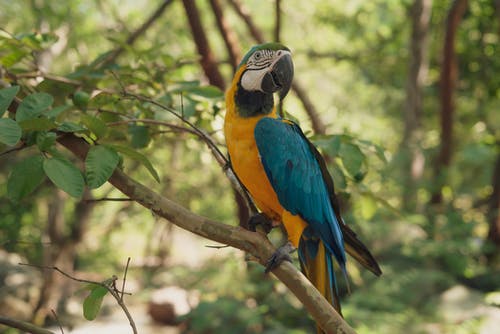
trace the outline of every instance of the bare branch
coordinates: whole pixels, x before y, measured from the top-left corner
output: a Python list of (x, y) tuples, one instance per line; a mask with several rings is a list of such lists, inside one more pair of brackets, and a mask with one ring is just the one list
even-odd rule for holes
[(126, 278), (130, 262), (131, 258), (129, 257), (128, 257), (126, 266), (124, 271), (124, 275), (123, 279), (121, 293), (120, 298), (123, 302), (124, 289), (125, 289)]
[[(55, 266), (43, 266), (23, 263), (19, 263), (19, 265), (22, 265), (34, 267), (41, 269), (45, 269), (57, 271), (64, 276), (72, 280), (82, 283), (93, 284), (98, 285), (106, 289), (115, 299), (124, 312), (129, 322), (134, 334), (138, 333), (135, 323), (127, 307), (120, 296), (120, 292), (116, 288), (115, 281), (116, 283), (117, 278), (115, 275), (109, 280), (102, 282), (93, 281), (79, 278), (73, 276), (67, 273)], [(123, 290), (122, 295), (123, 297)]]
[(6, 155), (13, 152), (19, 151), (28, 147), (24, 141), (20, 141), (20, 143), (16, 146), (12, 148), (6, 150), (0, 153), (0, 157), (4, 155)]
[(64, 331), (62, 326), (56, 313), (53, 309), (51, 309), (51, 313), (52, 313), (59, 327), (62, 334), (64, 334)]
[(275, 0), (275, 20), (274, 37), (274, 41), (276, 42), (280, 42), (281, 40), (281, 0)]
[(50, 331), (27, 322), (14, 319), (2, 316), (0, 316), (0, 324), (3, 324), (9, 327), (18, 329), (24, 332), (26, 332), (34, 334), (55, 334), (54, 332)]
[(468, 0), (455, 0), (452, 4), (448, 13), (446, 30), (443, 49), (443, 57), (440, 76), (440, 98), (441, 102), (440, 121), (441, 128), (440, 137), (440, 149), (435, 166), (435, 174), (436, 186), (430, 200), (431, 204), (440, 204), (443, 198), (441, 193), (443, 184), (443, 170), (449, 167), (452, 159), (453, 147), (453, 126), (455, 110), (454, 101), (454, 91), (457, 83), (458, 71), (457, 58), (455, 48), (455, 40), (458, 27), (467, 8), (468, 4)]
[(200, 62), (206, 76), (211, 84), (218, 87), (223, 90), (225, 89), (225, 81), (217, 66), (217, 62), (211, 49), (204, 29), (202, 25), (200, 15), (198, 9), (194, 0), (183, 0), (182, 2), (186, 13), (191, 30), (198, 52), (201, 57), (201, 61)]
[(91, 203), (94, 202), (111, 201), (122, 202), (126, 202), (135, 201), (135, 199), (129, 198), (116, 198), (102, 197), (104, 198), (90, 199), (84, 199), (83, 201)]
[(241, 58), (240, 48), (237, 37), (233, 30), (230, 27), (227, 21), (224, 16), (222, 7), (219, 0), (210, 0), (210, 2), (216, 21), (219, 31), (223, 39), (227, 49), (231, 64), (233, 68), (233, 72), (235, 71)]
[(259, 28), (254, 24), (249, 11), (247, 7), (238, 0), (228, 0), (228, 1), (235, 11), (243, 20), (247, 26), (250, 32), (253, 37), (258, 43), (262, 43), (266, 40), (263, 34)]

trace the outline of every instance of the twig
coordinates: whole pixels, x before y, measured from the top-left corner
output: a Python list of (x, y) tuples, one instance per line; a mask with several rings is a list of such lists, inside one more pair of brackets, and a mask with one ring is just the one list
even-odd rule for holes
[(216, 245), (205, 245), (205, 247), (210, 248), (219, 249), (231, 247), (228, 245), (224, 245), (220, 246)]
[[(98, 285), (106, 289), (115, 299), (124, 312), (132, 328), (134, 334), (138, 333), (135, 323), (128, 309), (120, 296), (120, 292), (116, 288), (115, 282), (117, 278), (114, 274), (110, 282), (100, 282), (82, 279), (72, 276), (55, 266), (47, 266), (37, 265), (33, 264), (19, 263), (19, 265), (29, 266), (41, 269), (45, 269), (57, 271), (64, 276), (72, 280), (82, 283), (93, 284)], [(121, 295), (123, 296), (124, 292), (122, 291)]]
[(281, 0), (275, 0), (275, 22), (274, 37), (274, 41), (277, 42), (281, 42), (281, 25), (282, 21), (281, 16)]
[(0, 316), (0, 324), (3, 324), (9, 327), (18, 329), (24, 332), (26, 332), (34, 334), (55, 334), (55, 333), (51, 331), (37, 326), (33, 324), (27, 322), (14, 319), (3, 316)]
[(220, 0), (210, 0), (210, 2), (214, 16), (215, 16), (218, 29), (224, 41), (229, 57), (233, 69), (233, 73), (235, 71), (241, 58), (240, 45), (239, 47), (238, 38), (235, 33), (231, 28), (229, 22), (225, 19), (223, 11)]
[(84, 201), (89, 203), (96, 202), (107, 201), (126, 202), (135, 201), (135, 199), (129, 198), (117, 198), (103, 197), (105, 198), (91, 199), (84, 199)]
[(21, 142), (15, 147), (8, 149), (0, 153), (0, 156), (6, 155), (13, 152), (22, 150), (23, 149), (27, 147), (28, 147), (24, 141)]
[(52, 313), (59, 327), (62, 334), (64, 334), (64, 331), (62, 326), (56, 313), (53, 309), (51, 309), (51, 313)]
[(107, 123), (107, 126), (112, 126), (110, 127), (124, 125), (131, 123), (142, 123), (163, 126), (165, 126), (181, 132), (186, 132), (194, 135), (199, 136), (199, 133), (189, 128), (184, 127), (174, 124), (163, 121), (156, 120), (150, 119), (129, 119), (125, 120)]
[(123, 302), (124, 289), (125, 289), (126, 278), (129, 266), (129, 264), (131, 259), (132, 258), (128, 257), (123, 279), (121, 292), (120, 297), (120, 298)]
[(197, 50), (201, 57), (200, 64), (206, 76), (211, 84), (223, 90), (225, 89), (225, 81), (222, 74), (219, 70), (215, 56), (210, 46), (205, 30), (202, 25), (199, 11), (196, 2), (192, 0), (182, 0), (183, 6), (185, 10), (188, 21)]

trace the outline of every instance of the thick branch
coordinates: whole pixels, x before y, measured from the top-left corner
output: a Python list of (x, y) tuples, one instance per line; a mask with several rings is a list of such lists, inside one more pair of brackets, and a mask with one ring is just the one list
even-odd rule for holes
[(201, 65), (210, 83), (211, 84), (218, 87), (223, 90), (225, 89), (225, 82), (218, 68), (217, 62), (211, 49), (206, 35), (201, 22), (199, 11), (194, 0), (182, 0), (184, 7), (195, 43), (199, 54), (201, 57)]
[(226, 46), (232, 67), (233, 67), (233, 72), (235, 71), (238, 65), (241, 58), (240, 47), (236, 35), (225, 18), (224, 16), (222, 7), (219, 0), (210, 0), (210, 2), (214, 15), (216, 19), (217, 26)]
[(232, 6), (235, 11), (245, 23), (250, 32), (253, 37), (258, 43), (262, 43), (265, 41), (265, 37), (258, 27), (254, 24), (249, 11), (247, 7), (238, 0), (229, 0), (230, 5)]
[(489, 227), (488, 238), (493, 244), (496, 248), (494, 250), (490, 251), (488, 255), (490, 259), (493, 259), (495, 255), (499, 255), (500, 245), (500, 153), (498, 153), (497, 156), (493, 171), (492, 184), (493, 190), (491, 195), (489, 199), (488, 212)]
[(409, 211), (414, 210), (416, 202), (415, 189), (416, 182), (421, 179), (424, 168), (424, 157), (420, 145), (421, 119), (423, 104), (423, 89), (424, 83), (427, 77), (428, 67), (428, 41), (430, 21), (432, 4), (432, 0), (415, 0), (409, 14), (412, 24), (412, 28), (410, 38), (410, 43), (409, 68), (406, 87), (406, 107), (404, 111), (404, 122), (405, 126), (401, 146), (401, 152), (405, 154), (404, 164), (402, 170), (404, 174), (403, 201), (403, 207)]
[(437, 204), (442, 202), (441, 190), (443, 183), (443, 170), (447, 168), (451, 163), (453, 143), (453, 125), (455, 109), (453, 95), (458, 74), (456, 54), (455, 53), (455, 38), (458, 27), (467, 7), (468, 0), (455, 0), (450, 8), (447, 19), (447, 24), (444, 43), (442, 67), (440, 80), (441, 110), (440, 115), (441, 133), (440, 135), (441, 139), (439, 155), (437, 156), (435, 175), (438, 180), (437, 184), (438, 186), (431, 198), (431, 203)]
[(281, 0), (275, 0), (275, 18), (274, 37), (274, 41), (276, 42), (280, 42), (281, 40)]
[[(265, 264), (275, 250), (273, 246), (265, 236), (258, 233), (214, 221), (208, 218), (196, 215), (173, 201), (156, 193), (150, 189), (135, 181), (119, 170), (116, 170), (109, 181), (114, 186), (127, 196), (134, 199), (143, 206), (180, 227), (205, 238), (240, 249), (249, 253), (257, 258), (261, 264)], [(273, 272), (297, 297), (303, 304), (319, 325), (328, 333), (355, 333), (352, 329), (304, 276), (292, 264), (285, 261), (277, 268)], [(69, 134), (58, 138), (58, 142), (69, 150), (80, 159), (84, 160), (90, 147), (84, 140), (73, 135)]]

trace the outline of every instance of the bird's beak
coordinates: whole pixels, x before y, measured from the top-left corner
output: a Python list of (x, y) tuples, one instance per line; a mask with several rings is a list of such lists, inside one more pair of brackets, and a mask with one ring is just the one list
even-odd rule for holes
[(291, 55), (288, 51), (281, 56), (275, 62), (271, 67), (269, 72), (265, 74), (265, 75), (262, 81), (262, 90), (267, 93), (272, 93), (279, 92), (280, 99), (283, 99), (287, 94), (291, 87), (294, 71)]

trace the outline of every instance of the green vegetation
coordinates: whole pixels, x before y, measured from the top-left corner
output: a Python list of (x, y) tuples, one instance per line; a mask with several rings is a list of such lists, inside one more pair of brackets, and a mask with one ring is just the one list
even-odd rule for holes
[[(225, 154), (223, 133), (224, 91), (231, 81), (234, 60), (259, 40), (235, 9), (241, 1), (30, 1), (0, 1), (0, 209), (0, 251), (21, 256), (24, 262), (42, 266), (55, 266), (68, 273), (102, 282), (114, 275), (121, 277), (127, 257), (132, 258), (127, 280), (135, 287), (132, 296), (125, 295), (125, 303), (145, 309), (154, 290), (174, 285), (200, 296), (190, 311), (175, 321), (181, 331), (191, 333), (308, 333), (316, 330), (305, 309), (281, 282), (263, 273), (263, 268), (245, 260), (241, 251), (206, 248), (214, 243), (185, 233), (128, 199), (107, 182), (116, 168), (197, 214), (237, 226), (239, 213), (230, 181), (197, 130), (201, 130)], [(312, 102), (312, 109), (295, 89), (284, 102), (284, 111), (295, 119), (328, 158), (328, 165), (341, 201), (344, 219), (369, 247), (385, 272), (379, 279), (348, 261), (352, 293), (341, 287), (343, 313), (347, 322), (359, 333), (488, 333), (488, 323), (499, 321), (500, 225), (500, 8), (497, 1), (312, 1), (244, 1), (251, 21), (267, 41), (276, 39), (276, 3), (281, 4), (279, 38), (293, 51), (297, 82)], [(54, 309), (65, 327), (102, 317), (110, 307), (103, 286), (90, 286), (83, 295), (57, 272), (32, 270), (35, 298), (29, 297), (21, 285), (8, 289), (8, 275), (18, 270), (0, 261), (0, 300), (12, 296), (26, 303), (24, 312), (12, 313), (0, 306), (0, 313), (43, 326), (55, 323), (50, 309)], [(60, 144), (61, 137), (81, 138), (91, 146), (84, 162)], [(197, 19), (188, 3), (197, 5), (210, 56), (188, 18)], [(214, 14), (218, 3), (222, 10), (232, 50), (226, 44)], [(67, 306), (72, 299), (81, 305), (78, 315)], [(283, 238), (277, 230), (269, 238), (278, 245)], [(1, 326), (0, 332), (16, 333)]]

